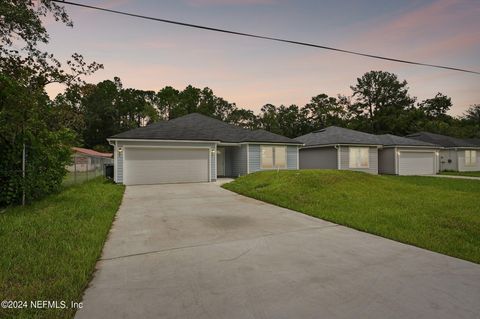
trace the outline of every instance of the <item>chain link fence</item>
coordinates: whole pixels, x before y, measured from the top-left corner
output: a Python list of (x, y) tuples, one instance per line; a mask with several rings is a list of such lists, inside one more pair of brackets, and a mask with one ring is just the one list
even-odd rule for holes
[(68, 172), (62, 184), (65, 186), (81, 183), (99, 176), (105, 176), (105, 164), (113, 164), (113, 158), (98, 157), (81, 154), (76, 153), (73, 157), (71, 165), (67, 166)]

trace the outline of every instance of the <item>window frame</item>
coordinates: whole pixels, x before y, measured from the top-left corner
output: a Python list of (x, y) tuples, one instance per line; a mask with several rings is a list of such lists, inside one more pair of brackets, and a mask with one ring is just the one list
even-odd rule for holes
[[(356, 169), (369, 169), (370, 167), (370, 149), (369, 147), (359, 146), (349, 146), (349, 168)], [(366, 150), (366, 166), (362, 166), (361, 163), (363, 162), (361, 159), (361, 150)], [(360, 157), (360, 161), (357, 161), (358, 159), (353, 162), (352, 161), (352, 152), (353, 150), (357, 151), (358, 149), (358, 154)]]
[[(465, 166), (476, 166), (477, 162), (477, 151), (475, 150), (465, 150), (464, 162)], [(468, 157), (467, 155), (468, 152)]]
[[(286, 169), (287, 169), (288, 165), (287, 146), (264, 145), (263, 145), (261, 145), (260, 148), (260, 169), (263, 170)], [(272, 166), (270, 167), (265, 167), (265, 162), (263, 157), (264, 151), (264, 149), (269, 149), (271, 150), (272, 158)], [(284, 156), (282, 156), (282, 157), (284, 161), (284, 165), (280, 166), (277, 165), (277, 149), (283, 149), (284, 151)]]

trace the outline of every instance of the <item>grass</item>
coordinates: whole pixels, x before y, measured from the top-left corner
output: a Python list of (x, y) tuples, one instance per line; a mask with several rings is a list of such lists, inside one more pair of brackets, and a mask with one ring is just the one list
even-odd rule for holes
[(441, 175), (445, 175), (462, 176), (479, 177), (480, 177), (480, 171), (461, 172), (449, 171), (444, 171), (439, 173)]
[(259, 172), (242, 177), (222, 186), (227, 189), (244, 195), (363, 231), (459, 258), (480, 263), (480, 181), (429, 177), (397, 176), (377, 176), (359, 172), (326, 170), (304, 170), (300, 171), (278, 171)]
[[(66, 301), (68, 306), (71, 301), (81, 302), (82, 294), (90, 279), (116, 212), (121, 202), (124, 187), (110, 183), (101, 177), (84, 183), (66, 188), (60, 193), (52, 195), (29, 206), (9, 208), (0, 214), (0, 241), (1, 245), (0, 264), (0, 300), (21, 300), (30, 302), (37, 300)], [(17, 310), (0, 308), (0, 318), (73, 318), (75, 309), (25, 309)]]
[(102, 171), (95, 170), (94, 171), (84, 172), (79, 171), (75, 172), (67, 172), (67, 173), (63, 181), (63, 186), (70, 186), (75, 184), (79, 184), (85, 182), (85, 181), (93, 179), (102, 175)]

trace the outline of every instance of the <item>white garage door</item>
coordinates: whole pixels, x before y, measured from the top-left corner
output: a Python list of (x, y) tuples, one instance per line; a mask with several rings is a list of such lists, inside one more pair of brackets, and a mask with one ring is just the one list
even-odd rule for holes
[(400, 152), (399, 159), (399, 175), (430, 175), (435, 174), (435, 152)]
[(126, 148), (124, 154), (124, 184), (128, 185), (149, 184), (177, 183), (186, 182), (208, 182), (209, 164), (208, 158), (209, 154), (209, 150), (204, 148), (200, 149), (168, 148)]

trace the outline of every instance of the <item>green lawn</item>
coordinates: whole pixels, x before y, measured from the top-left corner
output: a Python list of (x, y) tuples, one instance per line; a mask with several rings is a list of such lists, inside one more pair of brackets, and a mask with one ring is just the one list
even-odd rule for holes
[[(81, 301), (82, 294), (90, 279), (116, 212), (123, 196), (124, 187), (110, 183), (100, 177), (82, 184), (65, 188), (61, 193), (50, 196), (29, 206), (10, 208), (0, 214), (0, 241), (1, 245), (0, 264), (0, 300), (21, 300), (28, 301), (35, 300), (64, 301), (69, 305), (71, 301)], [(75, 312), (73, 309), (13, 310), (0, 308), (0, 318), (72, 318)]]
[(353, 228), (456, 257), (480, 263), (480, 181), (429, 177), (389, 176), (377, 176), (359, 172), (326, 170), (303, 170), (301, 171), (276, 171), (260, 172), (241, 177), (223, 187), (235, 192)]
[(462, 176), (479, 177), (480, 177), (480, 171), (462, 172), (445, 171), (438, 173), (441, 175), (445, 175)]

